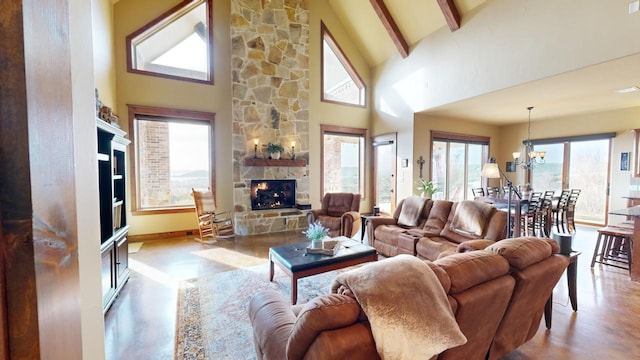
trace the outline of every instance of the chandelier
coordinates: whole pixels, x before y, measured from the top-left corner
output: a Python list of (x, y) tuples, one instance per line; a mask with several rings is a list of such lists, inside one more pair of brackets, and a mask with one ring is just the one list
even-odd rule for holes
[[(524, 143), (522, 152), (513, 152), (512, 155), (516, 164), (520, 166), (524, 169), (531, 169), (537, 164), (542, 164), (546, 161), (544, 159), (546, 155), (545, 151), (533, 151), (533, 145), (530, 139), (531, 121), (531, 110), (535, 107), (527, 107), (529, 113), (528, 120), (528, 134), (527, 139)], [(524, 154), (524, 158), (521, 159), (521, 154)]]

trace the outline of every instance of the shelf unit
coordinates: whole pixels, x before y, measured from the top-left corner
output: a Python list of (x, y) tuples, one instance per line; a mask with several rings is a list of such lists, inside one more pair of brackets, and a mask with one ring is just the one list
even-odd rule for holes
[(97, 157), (98, 161), (99, 194), (100, 214), (100, 237), (101, 245), (103, 313), (106, 313), (120, 291), (129, 278), (128, 257), (128, 227), (126, 217), (126, 152), (130, 141), (124, 138), (126, 132), (100, 119), (96, 119), (98, 151)]

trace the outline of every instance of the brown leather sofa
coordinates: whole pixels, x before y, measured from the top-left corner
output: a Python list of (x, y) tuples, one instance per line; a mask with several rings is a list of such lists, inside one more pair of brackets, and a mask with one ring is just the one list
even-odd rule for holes
[(361, 197), (359, 194), (345, 193), (326, 193), (323, 198), (321, 208), (310, 210), (307, 214), (308, 225), (318, 221), (325, 227), (329, 229), (331, 237), (344, 236), (351, 238), (361, 229), (361, 218), (359, 213), (360, 201)]
[[(555, 240), (525, 237), (500, 241), (482, 250), (458, 253), (433, 261), (424, 260), (434, 272), (446, 293), (458, 326), (468, 340), (465, 344), (446, 350), (438, 355), (437, 359), (498, 359), (532, 338), (539, 326), (546, 302), (558, 280), (569, 262), (568, 257), (556, 254), (559, 248)], [(253, 327), (256, 353), (259, 359), (379, 359), (369, 321), (355, 298), (344, 294), (329, 294), (316, 297), (306, 304), (292, 306), (286, 296), (274, 291), (258, 293), (249, 304), (249, 316)]]
[(375, 247), (379, 253), (388, 257), (400, 254), (407, 254), (417, 256), (422, 259), (435, 260), (440, 257), (458, 252), (460, 244), (472, 240), (477, 244), (479, 239), (489, 240), (481, 243), (483, 248), (494, 242), (505, 238), (507, 214), (486, 203), (470, 201), (455, 202), (443, 200), (434, 200), (417, 197), (408, 197), (399, 203), (392, 217), (369, 217), (366, 225), (369, 245)]

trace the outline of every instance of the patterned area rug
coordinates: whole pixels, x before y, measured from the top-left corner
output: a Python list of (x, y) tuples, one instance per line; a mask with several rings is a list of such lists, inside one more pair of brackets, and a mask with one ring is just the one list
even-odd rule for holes
[[(277, 290), (290, 298), (290, 278), (276, 267), (274, 281), (268, 281), (269, 265), (265, 264), (244, 269), (235, 270), (198, 278), (182, 281), (179, 288), (176, 330), (175, 359), (228, 359), (233, 360), (256, 359), (252, 330), (248, 315), (248, 305), (251, 298), (258, 292), (269, 289)], [(330, 293), (331, 282), (339, 272), (345, 271), (349, 268), (304, 278), (298, 281), (298, 304), (305, 303), (317, 295)]]

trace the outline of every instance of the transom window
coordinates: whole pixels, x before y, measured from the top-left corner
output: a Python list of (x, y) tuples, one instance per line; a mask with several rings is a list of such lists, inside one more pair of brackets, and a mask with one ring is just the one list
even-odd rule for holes
[(213, 83), (213, 53), (211, 8), (212, 0), (185, 0), (180, 4), (128, 36), (127, 41), (128, 71), (143, 74), (200, 82)]
[(321, 65), (322, 79), (322, 101), (339, 103), (364, 107), (365, 105), (365, 88), (364, 83), (342, 51), (324, 24), (325, 23), (321, 23), (322, 39), (322, 61)]
[(364, 179), (365, 143), (366, 129), (353, 128), (325, 125), (321, 125), (322, 139), (322, 147), (321, 151), (322, 157), (322, 196), (326, 193), (340, 192), (355, 193), (360, 194), (364, 199)]
[(133, 158), (131, 162), (134, 166), (132, 188), (133, 210), (139, 213), (150, 213), (162, 211), (176, 211), (193, 209), (194, 203), (190, 193), (192, 188), (213, 188), (214, 170), (214, 150), (213, 139), (215, 114), (189, 111), (129, 105), (129, 126), (132, 134)]

